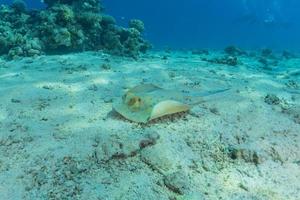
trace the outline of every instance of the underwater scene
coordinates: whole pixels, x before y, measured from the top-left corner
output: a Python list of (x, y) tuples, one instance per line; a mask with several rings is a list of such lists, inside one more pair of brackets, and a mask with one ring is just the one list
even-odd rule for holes
[(294, 0), (151, 0), (0, 0), (0, 200), (300, 200), (300, 0)]

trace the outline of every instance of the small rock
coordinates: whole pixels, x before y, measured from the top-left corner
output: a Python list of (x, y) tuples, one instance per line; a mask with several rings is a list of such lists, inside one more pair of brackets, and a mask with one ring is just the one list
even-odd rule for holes
[(169, 72), (168, 74), (170, 78), (175, 78), (176, 76), (175, 72)]
[(155, 145), (157, 140), (158, 140), (160, 136), (155, 132), (147, 134), (144, 136), (146, 137), (141, 140), (139, 145), (141, 149), (146, 148), (144, 147)]
[(101, 68), (105, 70), (110, 70), (112, 68), (110, 64), (107, 64), (105, 63), (101, 65)]
[(235, 146), (229, 147), (229, 155), (232, 160), (241, 159), (245, 161), (246, 162), (250, 162), (255, 164), (256, 165), (262, 163), (265, 159), (261, 152), (254, 147), (249, 146), (245, 145), (239, 145)]
[(167, 60), (168, 58), (168, 56), (164, 55), (162, 58), (162, 60)]
[(289, 106), (288, 108), (282, 110), (282, 112), (292, 117), (295, 123), (300, 124), (300, 106), (298, 105), (291, 105), (293, 106)]
[(53, 90), (55, 88), (53, 86), (45, 85), (41, 88), (49, 90)]
[(11, 99), (11, 102), (14, 103), (21, 103), (21, 101), (17, 99)]
[(224, 51), (226, 54), (233, 56), (245, 55), (248, 54), (244, 51), (235, 46), (229, 46), (225, 48)]
[(281, 103), (281, 99), (279, 99), (276, 95), (272, 94), (267, 94), (264, 99), (264, 102), (270, 105), (279, 105)]
[(284, 50), (282, 53), (282, 57), (286, 59), (290, 59), (298, 57), (292, 53), (288, 51)]
[(225, 64), (232, 66), (236, 66), (238, 64), (238, 60), (237, 57), (229, 56), (225, 62)]
[(95, 91), (95, 92), (99, 90), (98, 89), (97, 85), (93, 84), (89, 86), (88, 89), (88, 90)]
[(137, 134), (117, 136), (117, 135), (108, 136), (101, 138), (97, 138), (98, 144), (95, 150), (95, 155), (98, 163), (99, 162), (107, 162), (112, 159), (125, 159), (125, 158), (134, 156), (138, 153), (143, 149), (149, 146), (154, 145), (155, 145), (157, 140), (159, 139), (159, 135), (156, 132), (150, 133), (151, 132), (140, 135), (137, 135)]
[(296, 165), (300, 166), (300, 160), (296, 160), (298, 161), (294, 161), (293, 163), (298, 164)]
[(209, 108), (210, 112), (216, 115), (219, 115), (220, 114), (217, 108), (215, 107), (211, 107), (213, 108)]
[(113, 98), (108, 96), (104, 97), (103, 101), (106, 103), (112, 103), (113, 102)]
[(174, 192), (182, 195), (188, 192), (190, 188), (190, 181), (188, 176), (182, 172), (175, 172), (166, 176), (165, 176), (164, 180), (164, 184), (165, 184), (167, 188)]
[(176, 171), (180, 168), (186, 168), (191, 165), (193, 160), (195, 156), (191, 148), (183, 141), (175, 136), (172, 135), (172, 139), (166, 138), (161, 137), (159, 141), (154, 145), (148, 148), (144, 148), (141, 152), (141, 160), (145, 163), (151, 168), (163, 174), (171, 173)]
[(292, 89), (297, 89), (295, 90), (300, 89), (300, 87), (297, 83), (297, 82), (293, 80), (289, 80), (286, 84), (285, 82), (286, 87)]
[(273, 51), (271, 49), (265, 48), (266, 49), (262, 49), (261, 54), (261, 56), (265, 57), (269, 57), (272, 56)]
[(258, 59), (258, 62), (265, 66), (265, 67), (269, 65), (269, 63), (267, 59), (262, 57)]
[(235, 66), (239, 64), (240, 63), (237, 57), (233, 56), (226, 56), (222, 58), (216, 58), (209, 60), (206, 61), (213, 63), (228, 65), (231, 66)]

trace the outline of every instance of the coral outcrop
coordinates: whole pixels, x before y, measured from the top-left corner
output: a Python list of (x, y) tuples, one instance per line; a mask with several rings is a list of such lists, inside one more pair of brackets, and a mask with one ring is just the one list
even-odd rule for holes
[(247, 52), (242, 50), (241, 49), (237, 47), (232, 45), (233, 46), (229, 46), (224, 49), (224, 52), (229, 55), (232, 56), (236, 56), (247, 55)]
[(9, 6), (3, 4), (0, 8), (0, 55), (5, 55), (12, 59), (18, 57), (41, 55), (42, 54), (74, 52), (89, 50), (104, 50), (113, 54), (125, 56), (138, 57), (140, 53), (144, 53), (151, 46), (142, 36), (144, 29), (144, 25), (142, 21), (134, 19), (130, 21), (127, 28), (121, 27), (117, 25), (115, 19), (111, 16), (104, 14), (101, 4), (98, 0), (43, 0), (47, 7), (42, 10), (28, 10), (25, 3), (21, 0), (16, 0)]

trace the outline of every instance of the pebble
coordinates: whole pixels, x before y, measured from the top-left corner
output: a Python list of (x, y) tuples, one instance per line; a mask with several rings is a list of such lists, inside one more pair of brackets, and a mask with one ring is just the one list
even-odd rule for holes
[(276, 95), (272, 94), (267, 94), (264, 99), (264, 102), (270, 105), (278, 105), (282, 102), (281, 101)]
[(175, 193), (180, 194), (184, 194), (188, 192), (191, 186), (190, 185), (190, 181), (188, 176), (184, 173), (180, 171), (176, 171), (178, 172), (175, 172), (165, 176), (164, 181), (165, 186), (169, 189)]

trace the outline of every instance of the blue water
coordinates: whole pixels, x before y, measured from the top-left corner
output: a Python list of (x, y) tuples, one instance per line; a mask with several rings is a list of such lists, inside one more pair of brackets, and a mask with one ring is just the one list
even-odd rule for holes
[[(228, 0), (224, 1), (220, 0), (187, 0), (183, 1), (173, 0), (102, 0), (106, 13), (115, 17), (120, 25), (126, 25), (129, 19), (134, 18), (138, 18), (144, 21), (146, 26), (145, 37), (153, 43), (155, 47), (192, 48), (222, 48), (227, 45), (234, 44), (246, 48), (256, 48), (267, 47), (277, 49), (287, 49), (300, 50), (300, 0)], [(27, 0), (28, 6), (32, 8), (39, 8), (44, 7), (40, 1), (35, 1)], [(6, 0), (1, 0), (0, 3), (9, 3), (12, 1)]]

